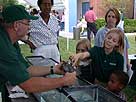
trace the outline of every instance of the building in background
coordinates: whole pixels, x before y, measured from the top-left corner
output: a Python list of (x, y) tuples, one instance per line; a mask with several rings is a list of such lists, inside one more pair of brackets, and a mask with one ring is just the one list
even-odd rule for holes
[[(54, 4), (53, 9), (63, 11), (65, 12), (65, 26), (66, 24), (65, 31), (68, 32), (73, 32), (73, 27), (77, 24), (79, 19), (81, 19), (85, 13), (89, 8), (91, 6), (93, 6), (97, 17), (99, 18), (103, 18), (104, 17), (106, 12), (108, 8), (105, 8), (102, 3), (103, 0), (54, 0)], [(125, 16), (125, 17), (130, 18), (136, 18), (136, 0), (130, 0), (130, 2), (129, 3), (125, 2), (123, 1), (125, 0), (121, 0), (120, 5), (122, 7), (126, 7), (127, 9), (128, 10), (124, 12)], [(23, 0), (25, 1), (29, 4), (33, 3), (34, 5), (38, 5), (36, 4), (37, 0)]]
[(105, 12), (106, 13), (108, 8), (110, 7), (114, 7), (120, 9), (122, 9), (124, 11), (125, 17), (133, 19), (134, 17), (134, 10), (136, 7), (136, 5), (135, 7), (136, 3), (134, 3), (136, 0), (126, 0), (124, 3), (124, 0), (117, 1), (119, 2), (116, 4), (109, 3), (109, 6), (108, 3), (104, 5), (103, 2), (104, 4), (104, 0), (90, 0), (90, 4), (94, 7), (94, 11), (95, 11), (98, 18), (103, 18), (105, 16)]

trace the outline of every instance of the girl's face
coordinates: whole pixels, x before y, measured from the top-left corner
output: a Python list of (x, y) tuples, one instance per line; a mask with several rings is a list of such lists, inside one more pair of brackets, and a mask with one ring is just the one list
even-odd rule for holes
[(110, 11), (107, 16), (107, 27), (110, 28), (110, 29), (115, 27), (116, 25), (117, 19), (115, 14), (113, 13), (115, 12)]
[[(76, 53), (82, 53), (88, 51), (87, 47), (83, 44), (79, 44), (76, 49)], [(88, 60), (87, 58), (83, 60), (82, 59), (79, 63), (79, 67), (81, 64), (81, 66), (85, 66), (89, 65), (91, 60)]]
[(79, 44), (79, 45), (76, 50), (76, 53), (86, 52), (87, 50), (87, 49), (83, 44)]
[(111, 33), (107, 35), (106, 35), (105, 39), (104, 46), (106, 49), (112, 49), (116, 46), (118, 46), (119, 40), (119, 35), (115, 33)]
[(108, 82), (107, 88), (108, 90), (113, 92), (117, 92), (121, 90), (123, 85), (122, 85), (115, 74), (111, 74), (110, 79)]

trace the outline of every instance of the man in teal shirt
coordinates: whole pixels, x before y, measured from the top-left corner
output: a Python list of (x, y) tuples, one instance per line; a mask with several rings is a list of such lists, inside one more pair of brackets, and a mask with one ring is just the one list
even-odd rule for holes
[(70, 85), (74, 84), (76, 78), (76, 74), (75, 72), (71, 73), (65, 73), (65, 74), (64, 77), (60, 78), (48, 78), (42, 77), (42, 76), (52, 73), (60, 74), (64, 74), (64, 73), (61, 69), (60, 71), (60, 65), (58, 65), (54, 66), (54, 69), (50, 68), (50, 66), (42, 66), (44, 67), (38, 66), (30, 66), (25, 60), (21, 54), (19, 46), (17, 41), (26, 35), (28, 31), (29, 27), (29, 20), (36, 20), (37, 18), (36, 16), (32, 16), (28, 14), (24, 7), (20, 5), (11, 5), (13, 6), (9, 6), (3, 10), (2, 14), (4, 22), (0, 27), (0, 92), (2, 92), (2, 102), (10, 102), (10, 100), (8, 100), (8, 95), (5, 87), (5, 83), (9, 81), (12, 85), (18, 85), (27, 92), (38, 92), (47, 91), (56, 88), (68, 85)]

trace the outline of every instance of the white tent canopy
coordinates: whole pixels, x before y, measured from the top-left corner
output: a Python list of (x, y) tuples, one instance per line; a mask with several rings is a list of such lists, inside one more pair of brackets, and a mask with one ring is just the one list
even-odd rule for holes
[(25, 2), (32, 6), (37, 7), (37, 0), (24, 0)]
[[(64, 10), (64, 5), (62, 1), (63, 0), (54, 0), (54, 5), (52, 9), (58, 10), (62, 9), (60, 10)], [(31, 5), (31, 6), (39, 9), (37, 4), (37, 0), (18, 0), (19, 2), (23, 1), (21, 2), (26, 2), (27, 5)]]
[(30, 5), (35, 8), (39, 10), (39, 8), (37, 4), (37, 0), (22, 0), (25, 1), (27, 5)]

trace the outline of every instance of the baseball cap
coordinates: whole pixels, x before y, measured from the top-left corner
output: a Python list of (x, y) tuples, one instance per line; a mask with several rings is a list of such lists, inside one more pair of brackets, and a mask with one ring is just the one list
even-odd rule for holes
[(4, 9), (2, 12), (2, 14), (3, 18), (6, 23), (11, 23), (15, 21), (22, 20), (22, 19), (35, 20), (39, 18), (37, 16), (33, 16), (31, 15), (26, 11), (24, 6), (20, 5), (12, 5), (10, 6), (9, 6), (5, 8)]

